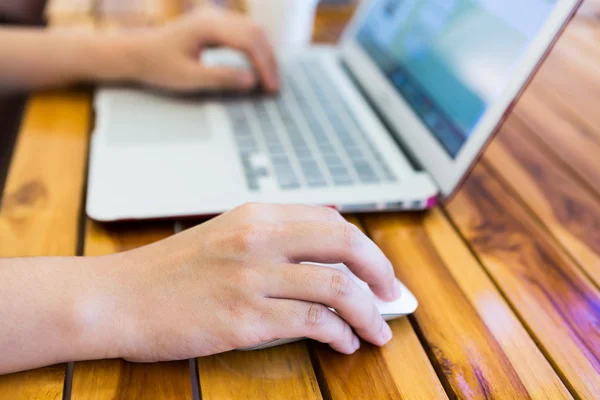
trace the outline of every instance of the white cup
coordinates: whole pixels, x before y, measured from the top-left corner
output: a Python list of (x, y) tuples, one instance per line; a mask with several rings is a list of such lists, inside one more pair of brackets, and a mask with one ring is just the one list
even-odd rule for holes
[(295, 49), (307, 46), (311, 43), (315, 20), (316, 10), (319, 0), (246, 0), (249, 16), (265, 30), (270, 41), (275, 48), (281, 50), (286, 50)]

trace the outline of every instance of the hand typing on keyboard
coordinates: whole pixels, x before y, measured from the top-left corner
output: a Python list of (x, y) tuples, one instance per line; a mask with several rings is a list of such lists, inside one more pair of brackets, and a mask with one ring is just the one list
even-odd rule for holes
[[(279, 87), (278, 67), (272, 50), (262, 30), (248, 18), (240, 14), (220, 10), (215, 7), (204, 7), (162, 27), (139, 34), (132, 34), (127, 36), (132, 54), (128, 58), (136, 61), (136, 68), (130, 78), (147, 85), (164, 89), (187, 92), (206, 91), (221, 91), (225, 90), (246, 92), (254, 89), (259, 83), (268, 93), (276, 93)], [(204, 50), (217, 46), (228, 47), (239, 51), (246, 56), (249, 63), (240, 64), (238, 56), (237, 62), (221, 65), (213, 63), (209, 57), (199, 62), (199, 58)]]

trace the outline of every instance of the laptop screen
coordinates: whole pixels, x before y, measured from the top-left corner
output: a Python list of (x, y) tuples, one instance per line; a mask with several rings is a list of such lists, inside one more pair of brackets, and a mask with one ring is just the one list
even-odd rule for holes
[(456, 157), (491, 103), (500, 95), (518, 62), (524, 54), (538, 31), (551, 13), (558, 0), (376, 0), (358, 33), (358, 42), (381, 69), (397, 90), (452, 158)]

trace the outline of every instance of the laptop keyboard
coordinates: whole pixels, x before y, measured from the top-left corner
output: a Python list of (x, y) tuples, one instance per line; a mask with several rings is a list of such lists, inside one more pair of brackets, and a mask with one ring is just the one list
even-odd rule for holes
[(377, 184), (398, 182), (396, 177), (366, 134), (326, 72), (319, 60), (303, 60), (285, 69), (280, 95), (273, 98), (267, 97), (248, 100), (236, 100), (227, 102), (226, 109), (231, 120), (240, 159), (244, 169), (249, 190), (256, 191), (271, 188), (286, 190), (351, 186), (361, 184)]

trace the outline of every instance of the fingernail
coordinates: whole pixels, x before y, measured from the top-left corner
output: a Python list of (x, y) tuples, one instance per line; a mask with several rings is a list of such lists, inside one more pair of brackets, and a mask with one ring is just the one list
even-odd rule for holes
[(357, 336), (354, 336), (353, 339), (353, 347), (354, 351), (358, 350), (360, 347), (360, 342)]
[(385, 321), (382, 328), (382, 341), (383, 339), (384, 343), (388, 343), (391, 339), (393, 335), (390, 327)]
[(393, 295), (395, 298), (396, 299), (400, 298), (402, 294), (402, 290), (400, 282), (398, 279), (395, 279), (393, 290)]

